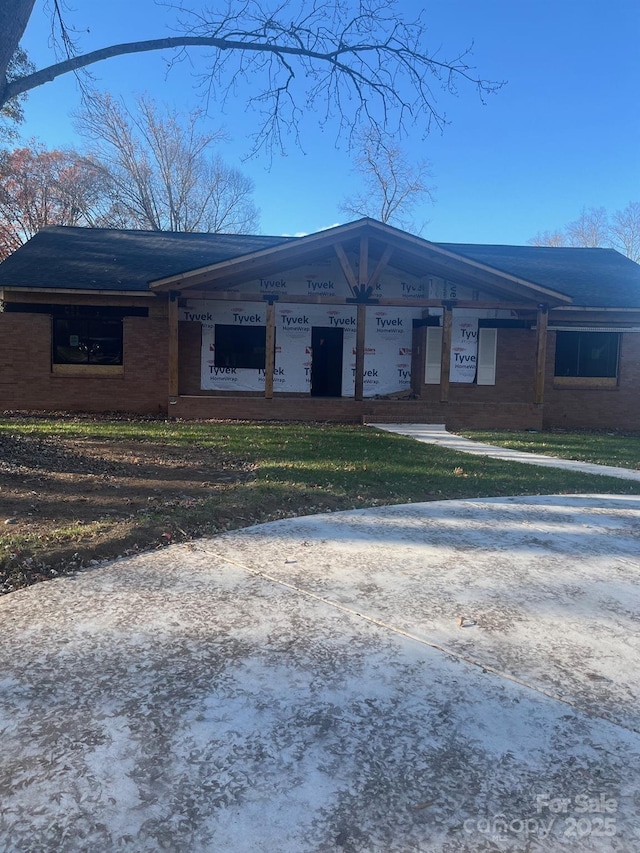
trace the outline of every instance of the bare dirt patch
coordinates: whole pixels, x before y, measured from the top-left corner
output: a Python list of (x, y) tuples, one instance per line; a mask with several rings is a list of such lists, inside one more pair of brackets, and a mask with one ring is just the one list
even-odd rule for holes
[[(7, 546), (0, 553), (0, 591), (7, 591), (105, 559), (165, 545), (173, 541), (227, 528), (239, 509), (225, 499), (227, 491), (256, 477), (252, 463), (195, 445), (172, 446), (160, 443), (16, 435), (0, 437), (0, 533)], [(217, 512), (208, 511), (216, 500), (221, 504)]]

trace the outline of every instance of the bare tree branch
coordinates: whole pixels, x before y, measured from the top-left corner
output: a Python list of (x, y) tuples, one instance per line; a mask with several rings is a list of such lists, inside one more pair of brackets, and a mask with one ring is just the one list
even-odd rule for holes
[(560, 231), (548, 231), (539, 232), (533, 237), (528, 240), (527, 244), (535, 246), (560, 247), (568, 245), (568, 237), (564, 232)]
[(401, 149), (394, 141), (384, 136), (376, 128), (369, 128), (360, 140), (353, 168), (362, 176), (365, 189), (361, 192), (347, 197), (340, 203), (340, 209), (347, 214), (359, 217), (369, 216), (419, 234), (426, 225), (426, 221), (416, 226), (411, 213), (423, 201), (433, 202), (434, 188), (427, 183), (432, 176), (430, 164), (424, 160), (414, 163), (409, 162)]
[[(223, 11), (168, 5), (179, 15), (177, 36), (115, 44), (80, 55), (65, 42), (67, 57), (61, 61), (7, 82), (0, 63), (0, 106), (9, 99), (59, 77), (113, 57), (144, 52), (209, 48), (207, 71), (201, 77), (209, 93), (223, 99), (235, 96), (240, 85), (249, 84), (248, 100), (262, 116), (254, 147), (281, 145), (287, 131), (296, 133), (301, 116), (313, 110), (322, 124), (335, 118), (342, 130), (350, 134), (361, 121), (384, 130), (392, 120), (398, 130), (416, 121), (425, 134), (433, 124), (441, 128), (447, 120), (437, 101), (436, 88), (455, 95), (459, 83), (475, 86), (481, 98), (504, 85), (479, 78), (468, 63), (468, 50), (450, 60), (427, 48), (427, 28), (423, 19), (405, 23), (395, 0), (354, 0), (350, 3), (296, 2), (289, 0), (270, 10), (267, 0), (231, 1)], [(4, 0), (5, 5), (29, 19), (33, 5), (30, 0)], [(23, 30), (15, 27), (0, 36), (15, 50)]]
[(134, 112), (109, 95), (94, 92), (78, 118), (79, 131), (89, 140), (93, 160), (100, 165), (110, 184), (115, 220), (120, 226), (157, 230), (250, 233), (258, 228), (258, 211), (252, 200), (253, 183), (236, 169), (229, 166), (211, 152), (211, 147), (224, 135), (219, 131), (200, 132), (202, 112), (197, 110), (184, 114), (173, 111), (159, 112), (153, 100), (144, 96), (137, 99)]
[(613, 214), (611, 229), (611, 236), (614, 247), (636, 262), (640, 262), (640, 202), (631, 202), (623, 209)]
[(551, 232), (547, 231), (539, 233), (527, 243), (538, 246), (603, 247), (614, 248), (636, 262), (640, 262), (640, 202), (631, 202), (622, 210), (616, 211), (610, 221), (606, 208), (583, 208), (578, 219), (566, 225), (564, 229)]
[(566, 232), (570, 246), (594, 248), (608, 246), (610, 237), (609, 232), (608, 214), (604, 207), (596, 208), (589, 208), (583, 207), (580, 217), (566, 226)]

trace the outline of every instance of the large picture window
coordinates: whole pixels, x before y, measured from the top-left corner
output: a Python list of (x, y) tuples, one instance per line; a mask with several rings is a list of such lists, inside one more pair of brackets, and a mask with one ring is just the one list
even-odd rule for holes
[(215, 355), (214, 362), (216, 368), (234, 368), (265, 369), (266, 339), (266, 326), (246, 326), (215, 324)]
[(122, 319), (87, 317), (53, 317), (53, 363), (79, 365), (83, 364), (104, 365), (123, 365), (123, 330)]
[(565, 331), (557, 331), (556, 336), (555, 377), (567, 377), (616, 378), (618, 365), (619, 334), (615, 332)]

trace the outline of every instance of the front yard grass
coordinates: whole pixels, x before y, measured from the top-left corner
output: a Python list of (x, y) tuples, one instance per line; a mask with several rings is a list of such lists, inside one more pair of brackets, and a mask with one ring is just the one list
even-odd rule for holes
[[(104, 560), (260, 522), (313, 513), (421, 501), (531, 494), (578, 493), (640, 494), (640, 483), (471, 456), (365, 427), (343, 425), (224, 422), (181, 422), (145, 419), (78, 417), (48, 418), (7, 416), (0, 418), (0, 591), (6, 592)], [(636, 464), (640, 455), (640, 439), (635, 439)], [(495, 433), (485, 433), (482, 440), (494, 440)]]
[(464, 430), (460, 434), (473, 440), (505, 447), (525, 452), (539, 453), (562, 458), (636, 470), (640, 470), (640, 434), (636, 433), (607, 432), (521, 431), (474, 431)]

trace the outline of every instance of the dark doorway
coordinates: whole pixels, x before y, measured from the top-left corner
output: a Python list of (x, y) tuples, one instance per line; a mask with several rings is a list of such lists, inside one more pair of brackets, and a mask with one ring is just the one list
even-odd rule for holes
[(341, 397), (342, 392), (343, 340), (343, 328), (325, 327), (312, 327), (311, 396)]

